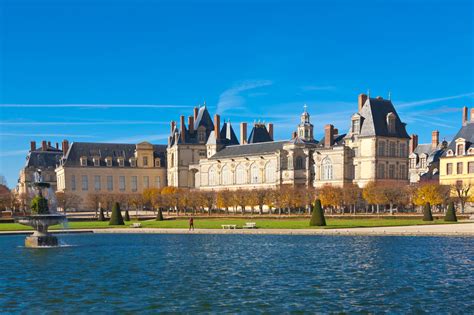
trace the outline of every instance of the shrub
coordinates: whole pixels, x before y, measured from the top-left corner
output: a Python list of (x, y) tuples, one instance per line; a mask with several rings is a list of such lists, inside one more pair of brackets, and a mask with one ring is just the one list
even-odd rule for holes
[(42, 196), (37, 196), (33, 198), (31, 202), (31, 210), (32, 214), (49, 214), (49, 210), (48, 203), (47, 199)]
[(114, 207), (113, 205), (111, 217), (109, 223), (109, 225), (124, 225), (124, 221), (121, 213), (120, 206), (118, 202), (115, 202)]
[(433, 221), (433, 215), (432, 217), (431, 207), (429, 202), (427, 202), (424, 207), (423, 212), (423, 221)]
[(161, 208), (159, 208), (157, 214), (156, 221), (162, 221), (164, 220)]
[(448, 206), (448, 208), (445, 216), (444, 221), (451, 222), (457, 222), (457, 219), (455, 211), (454, 202), (451, 201)]
[(99, 211), (98, 221), (105, 221), (104, 209), (102, 208), (100, 208)]
[(127, 209), (125, 212), (124, 220), (126, 221), (130, 221), (129, 211)]
[(326, 223), (323, 210), (321, 206), (321, 202), (320, 199), (317, 199), (314, 205), (310, 222), (310, 226), (326, 226)]

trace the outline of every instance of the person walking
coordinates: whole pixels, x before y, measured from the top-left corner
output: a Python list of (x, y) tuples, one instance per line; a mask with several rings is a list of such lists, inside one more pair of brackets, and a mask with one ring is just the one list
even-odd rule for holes
[(194, 232), (194, 220), (192, 216), (191, 216), (189, 220), (189, 231), (191, 231), (191, 228)]

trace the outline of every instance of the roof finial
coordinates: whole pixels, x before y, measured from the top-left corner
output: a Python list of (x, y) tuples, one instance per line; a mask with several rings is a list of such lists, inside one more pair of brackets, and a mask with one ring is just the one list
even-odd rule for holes
[(206, 101), (204, 101), (203, 106), (206, 107)]
[(307, 104), (304, 104), (304, 113), (307, 113)]
[(367, 96), (370, 100), (370, 89), (368, 89), (367, 92)]
[(391, 100), (391, 91), (389, 91), (388, 94), (388, 100)]

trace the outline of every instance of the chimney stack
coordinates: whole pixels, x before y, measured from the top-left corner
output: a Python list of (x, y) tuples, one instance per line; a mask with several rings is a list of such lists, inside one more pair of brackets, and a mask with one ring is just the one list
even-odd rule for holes
[(35, 141), (31, 141), (30, 144), (30, 151), (35, 151), (36, 149), (36, 143)]
[(334, 126), (330, 124), (329, 124), (325, 126), (325, 141), (324, 146), (327, 148), (332, 146), (333, 144), (334, 130)]
[(46, 151), (47, 149), (47, 143), (44, 139), (42, 142), (41, 149), (42, 151)]
[(198, 107), (194, 107), (194, 121), (197, 121), (198, 111), (199, 111)]
[(474, 120), (474, 108), (471, 108), (470, 113), (470, 121), (473, 122)]
[(360, 113), (362, 109), (363, 106), (367, 100), (367, 95), (362, 93), (358, 97), (358, 112)]
[(464, 106), (462, 109), (462, 124), (463, 126), (466, 125), (468, 118), (468, 110), (467, 106)]
[(338, 129), (336, 128), (333, 129), (334, 133), (334, 136), (337, 136), (338, 134)]
[(49, 140), (48, 142), (47, 145), (48, 143), (48, 148), (51, 147), (51, 142)]
[(58, 149), (59, 149), (59, 145), (57, 141), (55, 144), (55, 148)]
[(297, 133), (298, 132), (294, 131), (292, 133), (292, 139), (298, 138), (297, 137)]
[(69, 147), (69, 143), (68, 140), (64, 139), (62, 142), (62, 149), (63, 155), (66, 155), (68, 151)]
[(175, 121), (171, 121), (170, 124), (170, 133), (173, 134), (176, 124)]
[(412, 134), (410, 138), (409, 145), (409, 154), (413, 153), (417, 147), (418, 145), (418, 135), (414, 134)]
[(240, 125), (240, 144), (242, 144), (242, 145), (247, 143), (247, 124), (246, 122), (242, 122)]
[(218, 140), (220, 139), (220, 116), (217, 114), (215, 114), (214, 119), (214, 129), (215, 139)]
[(193, 133), (194, 131), (194, 120), (193, 116), (189, 116), (188, 119), (188, 129), (190, 133)]
[(432, 133), (432, 149), (436, 149), (438, 147), (439, 143), (439, 132), (438, 130), (434, 130)]
[(268, 132), (272, 141), (274, 140), (274, 127), (273, 123), (268, 123)]
[(185, 124), (185, 119), (184, 115), (181, 115), (180, 118), (180, 134), (181, 140), (184, 144), (185, 140), (185, 129), (186, 131)]

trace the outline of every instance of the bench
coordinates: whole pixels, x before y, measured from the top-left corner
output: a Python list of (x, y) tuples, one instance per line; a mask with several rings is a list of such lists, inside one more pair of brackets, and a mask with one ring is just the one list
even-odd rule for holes
[(235, 229), (238, 227), (235, 225), (221, 225), (222, 227), (222, 229)]
[(141, 223), (132, 223), (131, 227), (134, 228), (140, 228), (141, 227)]
[(255, 222), (246, 222), (244, 226), (242, 227), (245, 229), (256, 229), (257, 227)]

